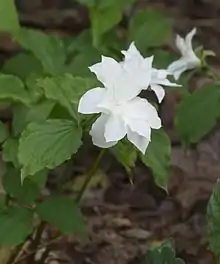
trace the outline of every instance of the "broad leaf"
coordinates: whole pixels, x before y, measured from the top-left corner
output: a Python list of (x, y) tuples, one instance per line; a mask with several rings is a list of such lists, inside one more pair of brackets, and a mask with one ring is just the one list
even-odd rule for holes
[(8, 130), (5, 124), (1, 121), (0, 122), (0, 143), (4, 142), (7, 138), (8, 138), (9, 134)]
[(63, 72), (66, 56), (64, 45), (63, 41), (57, 36), (48, 35), (40, 31), (30, 29), (22, 28), (22, 29), (16, 39), (20, 44), (22, 46), (26, 49), (32, 52), (39, 60), (42, 64), (45, 72), (49, 73), (53, 75), (59, 74)]
[(38, 187), (31, 179), (27, 178), (25, 179), (23, 183), (21, 183), (20, 171), (9, 167), (3, 176), (2, 182), (5, 190), (10, 196), (16, 198), (22, 202), (26, 204), (33, 203), (37, 197), (39, 193), (39, 191)]
[(46, 120), (46, 121), (30, 123), (22, 134), (19, 143), (19, 148), (18, 155), (20, 164), (23, 166), (23, 178), (29, 175), (33, 175), (39, 171), (45, 168), (52, 169), (59, 165), (65, 161), (71, 158), (72, 154), (76, 153), (81, 144), (81, 129), (77, 127), (72, 121), (68, 120), (54, 119)]
[[(155, 51), (154, 58), (153, 62), (154, 66), (155, 67), (161, 69), (166, 69), (170, 63), (171, 64), (175, 59), (176, 61), (177, 57), (175, 54), (162, 50), (158, 49)], [(149, 56), (153, 55), (149, 53), (148, 56)], [(179, 84), (179, 81), (178, 82)]]
[(116, 146), (112, 147), (110, 150), (114, 156), (115, 156), (119, 163), (121, 163), (129, 174), (130, 174), (132, 169), (135, 165), (137, 158), (137, 151), (129, 142), (125, 141), (119, 141)]
[(214, 253), (217, 259), (217, 262), (220, 263), (220, 246), (219, 248), (220, 242), (220, 180), (218, 180), (214, 188), (208, 204), (207, 211), (208, 232), (208, 236), (209, 246), (210, 250)]
[(181, 259), (176, 257), (175, 255), (175, 251), (172, 246), (170, 242), (166, 242), (164, 243), (158, 247), (155, 247), (148, 250), (144, 262), (143, 260), (142, 264), (183, 264), (186, 263)]
[(14, 1), (15, 0), (1, 0), (0, 3), (0, 31), (14, 33), (15, 33), (20, 30), (18, 29), (20, 28), (18, 16)]
[(133, 16), (130, 22), (129, 32), (130, 36), (130, 41), (135, 41), (135, 43), (139, 49), (143, 52), (147, 50), (147, 48), (152, 47), (156, 47), (161, 45), (167, 42), (171, 36), (172, 30), (172, 26), (171, 21), (163, 14), (152, 10), (148, 10), (146, 11), (142, 11)]
[(30, 101), (30, 99), (28, 94), (24, 87), (24, 85), (22, 81), (17, 77), (12, 75), (2, 75), (4, 74), (0, 75), (0, 100), (9, 100), (23, 102), (21, 103), (28, 104)]
[(77, 204), (71, 199), (66, 197), (60, 196), (53, 196), (48, 198), (43, 202), (42, 203), (37, 205), (36, 210), (42, 220), (46, 221), (60, 229), (60, 231), (64, 234), (72, 234), (70, 233), (79, 234), (84, 234), (84, 220), (81, 212)]
[(220, 86), (216, 85), (212, 85), (210, 86), (206, 86), (195, 92), (191, 95), (187, 96), (180, 104), (177, 109), (176, 118), (175, 123), (176, 129), (180, 137), (182, 142), (187, 144), (190, 143), (196, 143), (212, 129), (215, 125), (218, 118), (220, 114), (220, 94), (219, 90)]
[(81, 51), (76, 55), (73, 58), (67, 66), (66, 71), (76, 76), (88, 77), (92, 77), (94, 76), (89, 69), (89, 65), (90, 66), (100, 61), (101, 55), (96, 49), (91, 46), (87, 46), (81, 53)]
[(90, 15), (92, 26), (93, 45), (94, 44), (97, 48), (100, 44), (100, 42), (102, 35), (111, 29), (121, 21), (124, 9), (130, 4), (134, 2), (134, 0), (119, 0), (121, 1), (115, 0), (103, 0), (98, 3), (98, 5), (90, 9)]
[(13, 131), (14, 135), (16, 136), (22, 132), (28, 123), (33, 122), (43, 121), (46, 120), (49, 116), (55, 105), (55, 102), (49, 100), (45, 100), (43, 101), (42, 101), (38, 104), (27, 107), (23, 105), (15, 105), (13, 108), (13, 119), (12, 123)]
[(141, 154), (141, 158), (142, 162), (152, 170), (155, 181), (157, 185), (167, 190), (167, 186), (169, 178), (169, 170), (171, 155), (171, 147), (170, 140), (166, 133), (165, 134), (164, 130), (160, 129), (161, 130), (153, 130), (152, 134), (151, 141), (148, 147), (145, 155)]
[(22, 79), (24, 82), (30, 74), (37, 73), (42, 73), (43, 71), (40, 61), (35, 57), (31, 54), (27, 53), (20, 53), (16, 55), (7, 60), (2, 69), (3, 73), (15, 75)]
[(43, 189), (45, 186), (47, 181), (48, 171), (49, 170), (45, 169), (43, 170), (42, 170), (33, 175), (32, 175), (27, 178), (30, 178), (33, 183), (35, 183), (38, 188), (39, 189)]
[(2, 157), (5, 162), (10, 162), (15, 166), (13, 167), (19, 168), (19, 164), (17, 154), (18, 156), (18, 140), (14, 138), (10, 138), (3, 144)]
[(0, 212), (0, 244), (6, 246), (18, 245), (18, 244), (22, 243), (31, 232), (32, 230), (32, 211), (28, 209), (24, 208), (9, 207), (9, 208), (5, 210)]
[(38, 85), (42, 87), (44, 89), (45, 95), (48, 99), (52, 99), (55, 100), (68, 110), (71, 115), (74, 119), (78, 121), (79, 117), (78, 111), (77, 110), (80, 97), (89, 89), (93, 86), (94, 82), (89, 79), (86, 79), (78, 77), (73, 77), (73, 76), (69, 74), (64, 74), (66, 75), (55, 77), (47, 77), (44, 79), (39, 80)]

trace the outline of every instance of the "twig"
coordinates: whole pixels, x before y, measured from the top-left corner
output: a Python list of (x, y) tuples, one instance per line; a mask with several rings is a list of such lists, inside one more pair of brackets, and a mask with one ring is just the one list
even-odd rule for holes
[(36, 249), (29, 252), (24, 256), (20, 258), (15, 260), (12, 264), (16, 264), (21, 262), (22, 261), (26, 259), (32, 255), (34, 255), (37, 251), (41, 249), (49, 246), (59, 241), (62, 237), (63, 236), (59, 236), (55, 238), (46, 243), (42, 244), (42, 245), (37, 247)]

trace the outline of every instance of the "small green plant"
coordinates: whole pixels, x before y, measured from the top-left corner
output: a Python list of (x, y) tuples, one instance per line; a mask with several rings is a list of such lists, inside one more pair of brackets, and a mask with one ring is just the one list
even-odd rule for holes
[[(133, 15), (127, 23), (126, 32), (123, 36), (117, 34), (125, 9), (134, 3), (134, 0), (77, 0), (88, 8), (92, 26), (75, 37), (63, 37), (24, 27), (19, 24), (18, 15), (13, 0), (0, 0), (0, 31), (10, 34), (13, 40), (20, 45), (21, 51), (7, 60), (2, 67), (0, 77), (0, 100), (2, 109), (11, 109), (12, 117), (9, 123), (0, 122), (0, 141), (2, 145), (2, 158), (4, 162), (4, 172), (2, 176), (2, 182), (6, 195), (2, 197), (0, 212), (0, 245), (13, 246), (23, 244), (29, 235), (34, 234), (36, 244), (47, 223), (58, 228), (61, 234), (85, 234), (83, 215), (80, 209), (80, 201), (90, 181), (99, 167), (99, 163), (105, 152), (109, 151), (124, 168), (132, 181), (132, 170), (138, 160), (151, 169), (156, 184), (167, 191), (172, 143), (164, 130), (158, 112), (158, 107), (169, 89), (182, 93), (182, 100), (178, 106), (175, 121), (175, 128), (183, 145), (189, 147), (191, 143), (196, 143), (211, 131), (220, 115), (220, 103), (219, 76), (215, 75), (206, 60), (207, 55), (214, 55), (200, 47), (194, 51), (192, 44), (193, 36), (197, 33), (195, 28), (184, 38), (177, 35), (176, 44), (181, 56), (177, 60), (175, 54), (166, 51), (162, 48), (172, 36), (172, 22), (166, 16), (153, 10), (141, 11)], [(41, 197), (41, 191), (45, 186), (49, 172), (70, 159), (74, 159), (88, 134), (92, 144), (100, 147), (100, 152), (79, 191), (74, 197), (65, 197), (61, 186), (58, 192), (52, 192), (49, 196)], [(217, 198), (220, 192), (217, 186), (211, 199), (208, 211), (211, 250), (218, 256), (218, 241), (213, 235), (220, 225), (217, 213), (219, 209)], [(170, 244), (164, 244), (159, 248), (148, 251), (146, 263), (155, 263), (179, 264), (185, 263), (176, 257)], [(212, 84), (202, 87), (191, 94), (188, 88), (189, 81), (194, 74), (212, 76)], [(141, 91), (148, 90), (153, 92), (157, 100), (156, 104), (140, 96)]]

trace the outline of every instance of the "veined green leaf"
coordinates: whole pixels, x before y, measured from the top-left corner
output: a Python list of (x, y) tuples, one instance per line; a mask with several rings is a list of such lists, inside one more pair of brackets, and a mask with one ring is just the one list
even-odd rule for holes
[(40, 204), (37, 205), (36, 210), (36, 211), (42, 220), (46, 221), (58, 227), (63, 234), (72, 234), (70, 233), (79, 234), (84, 234), (84, 220), (81, 212), (78, 206), (72, 199), (62, 196), (51, 196), (44, 201)]
[(171, 145), (170, 140), (166, 133), (165, 134), (164, 130), (160, 129), (161, 130), (153, 130), (152, 134), (151, 141), (148, 147), (145, 155), (140, 154), (142, 162), (152, 170), (155, 181), (157, 185), (167, 190), (167, 186), (169, 178), (169, 169), (171, 157)]
[(39, 171), (45, 168), (52, 169), (59, 165), (63, 162), (71, 158), (72, 154), (76, 153), (81, 144), (81, 139), (82, 133), (80, 128), (76, 127), (73, 121), (69, 120), (56, 119), (46, 120), (46, 121), (30, 123), (22, 134), (19, 143), (18, 155), (19, 161), (23, 168), (22, 171), (22, 180), (29, 175), (33, 175)]

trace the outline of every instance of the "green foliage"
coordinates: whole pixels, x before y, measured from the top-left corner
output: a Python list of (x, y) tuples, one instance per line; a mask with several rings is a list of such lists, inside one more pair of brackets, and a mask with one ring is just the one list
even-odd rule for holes
[(202, 88), (198, 90), (192, 94), (186, 97), (180, 104), (177, 109), (176, 118), (175, 123), (176, 129), (180, 137), (182, 142), (186, 144), (192, 143), (196, 143), (212, 129), (215, 125), (218, 118), (220, 114), (220, 94), (219, 90), (220, 86), (218, 85), (210, 85)]
[(1, 0), (0, 3), (0, 31), (14, 33), (15, 33), (20, 30), (18, 29), (20, 28), (18, 16), (14, 1), (15, 0)]
[[(156, 51), (155, 49), (154, 62), (153, 60), (154, 67), (158, 68), (159, 69), (166, 69), (169, 64), (170, 64), (177, 59), (176, 55), (174, 54), (163, 50), (157, 49)], [(179, 81), (178, 82), (179, 84)]]
[(118, 161), (118, 162), (122, 164), (128, 173), (129, 174), (130, 174), (132, 169), (135, 165), (137, 158), (137, 150), (127, 141), (119, 141), (112, 149), (111, 147), (111, 151)]
[(151, 141), (148, 147), (145, 155), (140, 154), (142, 162), (152, 170), (155, 181), (157, 185), (167, 190), (167, 186), (169, 178), (169, 170), (171, 154), (171, 145), (170, 140), (166, 133), (165, 134), (164, 130), (160, 129), (161, 130), (155, 130), (152, 132), (152, 136)]
[(55, 102), (48, 100), (44, 100), (37, 104), (33, 105), (29, 107), (22, 105), (15, 105), (13, 108), (13, 119), (12, 124), (13, 128), (13, 132), (15, 136), (19, 135), (25, 128), (28, 123), (33, 122), (45, 121), (49, 116), (53, 109), (55, 105)]
[(33, 175), (39, 171), (45, 168), (52, 169), (59, 165), (65, 161), (71, 158), (72, 154), (76, 153), (81, 144), (81, 130), (72, 121), (68, 120), (54, 119), (46, 120), (46, 121), (30, 123), (22, 134), (21, 138), (20, 138), (18, 154), (19, 160), (23, 168), (22, 171), (22, 179), (29, 175)]
[(100, 61), (101, 55), (99, 51), (93, 47), (91, 46), (87, 46), (84, 50), (77, 53), (70, 62), (67, 66), (67, 71), (72, 74), (76, 76), (88, 77), (92, 77), (93, 75), (90, 71), (88, 67), (92, 65), (98, 61)]
[(39, 190), (37, 185), (30, 178), (26, 178), (23, 183), (21, 183), (20, 172), (21, 171), (9, 167), (3, 176), (2, 182), (5, 190), (10, 196), (16, 198), (20, 201), (26, 204), (29, 204), (34, 202), (38, 195), (39, 194)]
[(147, 251), (146, 257), (142, 264), (182, 264), (186, 263), (181, 259), (176, 257), (175, 255), (175, 251), (173, 248), (171, 243), (170, 242), (166, 242), (161, 245), (157, 247), (152, 248)]
[(218, 263), (220, 263), (220, 181), (218, 180), (215, 186), (209, 201), (207, 209), (207, 215), (208, 231), (208, 235), (209, 247), (210, 249), (215, 255)]
[(91, 27), (93, 39), (93, 43), (95, 47), (99, 47), (101, 40), (102, 35), (111, 29), (121, 21), (124, 9), (130, 4), (134, 2), (134, 0), (102, 0), (96, 3), (98, 4), (96, 5), (91, 6), (90, 11)]
[(8, 208), (0, 212), (0, 244), (6, 246), (10, 246), (17, 245), (24, 241), (27, 236), (31, 233), (32, 229), (32, 211), (29, 209), (24, 208), (8, 207)]
[(2, 70), (4, 72), (2, 73), (15, 75), (17, 76), (24, 81), (25, 81), (27, 77), (31, 74), (36, 73), (42, 73), (43, 71), (40, 61), (30, 53), (26, 53), (22, 52), (23, 53), (18, 53), (17, 55), (13, 56), (5, 62), (5, 63)]
[(14, 138), (8, 138), (6, 142), (3, 145), (2, 157), (5, 162), (9, 162), (13, 164), (15, 168), (19, 168), (19, 164), (17, 155), (18, 153), (18, 140)]
[(20, 45), (26, 49), (26, 50), (31, 51), (42, 64), (44, 71), (50, 74), (54, 75), (59, 74), (64, 72), (64, 66), (66, 58), (66, 53), (64, 48), (64, 44), (61, 38), (54, 36), (46, 34), (40, 31), (30, 29), (22, 28), (16, 38)]
[(84, 234), (84, 220), (80, 210), (78, 206), (72, 199), (62, 196), (50, 196), (52, 197), (48, 197), (45, 201), (40, 204), (37, 205), (36, 210), (42, 220), (46, 221), (58, 227), (63, 234), (72, 234), (70, 233), (79, 234)]
[(55, 100), (68, 110), (71, 116), (77, 121), (79, 121), (79, 115), (77, 110), (78, 108), (78, 103), (80, 98), (88, 89), (92, 88), (92, 86), (96, 84), (91, 80), (78, 77), (74, 77), (70, 74), (66, 74), (62, 76), (52, 77), (47, 77), (38, 81), (38, 85), (42, 87), (45, 93), (45, 96), (49, 99)]
[(9, 134), (8, 130), (6, 126), (3, 122), (0, 121), (0, 143), (4, 142), (7, 138), (8, 138)]
[(25, 89), (23, 82), (17, 77), (12, 75), (5, 75), (1, 74), (0, 77), (0, 88), (1, 86), (0, 93), (0, 100), (18, 101), (19, 102), (26, 104), (27, 104), (30, 102), (30, 98), (26, 90)]
[(142, 52), (146, 51), (149, 47), (156, 47), (161, 45), (167, 42), (171, 36), (172, 30), (172, 26), (171, 22), (164, 14), (157, 12), (153, 10), (148, 10), (146, 11), (142, 11), (133, 16), (130, 22), (129, 34), (130, 36), (130, 41), (134, 41), (137, 46)]

